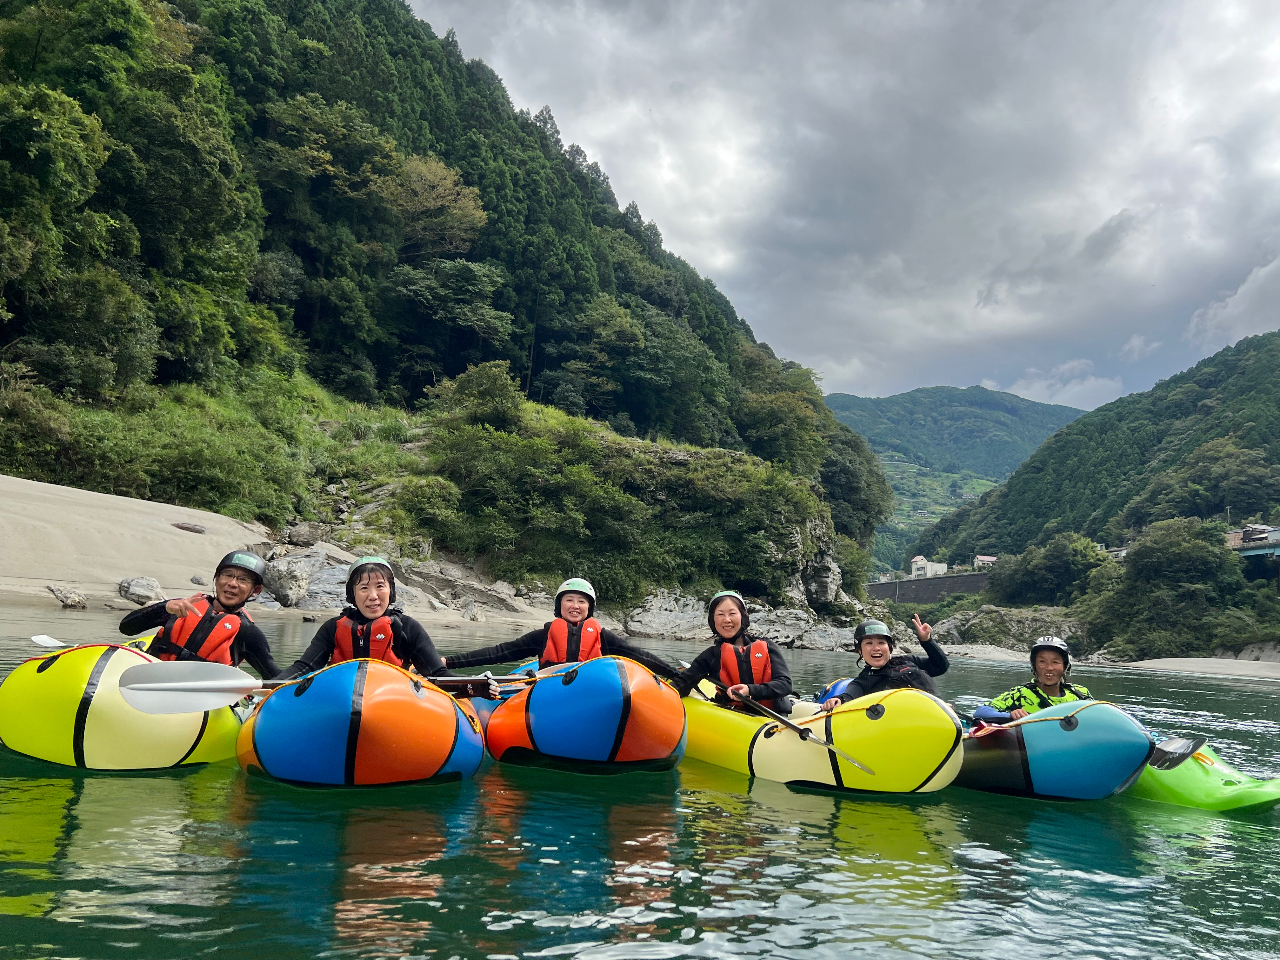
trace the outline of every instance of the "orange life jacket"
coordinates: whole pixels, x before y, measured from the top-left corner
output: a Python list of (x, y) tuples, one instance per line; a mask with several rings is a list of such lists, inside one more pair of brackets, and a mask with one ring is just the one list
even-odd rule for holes
[[(540, 657), (540, 666), (545, 667), (570, 662), (569, 653), (569, 623), (558, 616), (547, 628), (547, 639)], [(575, 661), (579, 662), (601, 657), (601, 625), (593, 618), (589, 617), (581, 623), (579, 649)]]
[(238, 634), (243, 619), (249, 618), (242, 610), (235, 613), (216, 613), (207, 597), (192, 603), (196, 611), (180, 617), (172, 617), (157, 633), (148, 651), (164, 661), (195, 660), (235, 666), (239, 662), (232, 657), (232, 646)]
[[(728, 641), (721, 643), (720, 658), (720, 681), (726, 688), (740, 683), (749, 684), (763, 684), (772, 680), (771, 659), (766, 640), (754, 640), (745, 649), (750, 661), (750, 672), (743, 676), (739, 654), (740, 649), (735, 643)], [(773, 709), (774, 700), (758, 700), (761, 705)], [(745, 705), (730, 698), (731, 705), (740, 709), (746, 709)]]
[(365, 624), (358, 624), (348, 617), (344, 616), (339, 618), (335, 626), (334, 650), (329, 663), (334, 664), (359, 658), (379, 660), (403, 667), (405, 663), (392, 651), (393, 636), (392, 621), (390, 617), (384, 616)]

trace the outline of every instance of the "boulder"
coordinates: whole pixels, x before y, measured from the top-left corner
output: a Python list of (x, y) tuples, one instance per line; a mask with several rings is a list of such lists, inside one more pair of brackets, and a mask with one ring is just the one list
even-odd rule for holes
[(1225, 649), (1217, 649), (1212, 654), (1213, 658), (1230, 659), (1258, 662), (1280, 662), (1280, 644), (1273, 642), (1259, 642), (1246, 645), (1236, 653)]
[(1026, 653), (1038, 637), (1048, 635), (1058, 636), (1072, 645), (1081, 645), (1088, 639), (1083, 621), (1067, 616), (1063, 607), (1041, 607), (1037, 609), (1003, 608), (992, 605), (984, 605), (976, 611), (961, 612), (935, 625), (934, 632), (937, 639), (945, 643), (958, 644), (986, 644)]
[(177, 522), (170, 524), (174, 527), (181, 530), (201, 535), (206, 534), (206, 527), (199, 524), (187, 522)]
[(289, 528), (285, 534), (285, 540), (290, 544), (302, 547), (311, 547), (328, 537), (330, 531), (327, 525), (313, 521), (303, 521)]
[(704, 639), (708, 634), (706, 603), (696, 598), (682, 594), (679, 590), (661, 589), (647, 598), (641, 605), (624, 614), (623, 621), (627, 635), (637, 637), (684, 639)]
[(194, 575), (190, 578), (190, 582), (195, 585), (202, 586), (208, 586), (207, 582), (201, 575)]
[(63, 609), (87, 609), (87, 599), (77, 591), (59, 586), (47, 585), (48, 589), (62, 605)]
[(296, 554), (271, 561), (267, 564), (264, 579), (264, 588), (277, 602), (286, 607), (292, 607), (306, 596), (312, 576), (317, 572), (323, 561), (318, 557), (308, 554)]
[(834, 558), (824, 552), (820, 552), (803, 570), (801, 578), (809, 605), (825, 606), (836, 602), (841, 594), (842, 572)]
[(120, 581), (118, 590), (121, 597), (140, 605), (146, 605), (168, 599), (157, 580), (150, 577), (135, 577)]
[(468, 600), (461, 612), (466, 619), (473, 622), (485, 622), (486, 619), (483, 613), (479, 608), (475, 600)]

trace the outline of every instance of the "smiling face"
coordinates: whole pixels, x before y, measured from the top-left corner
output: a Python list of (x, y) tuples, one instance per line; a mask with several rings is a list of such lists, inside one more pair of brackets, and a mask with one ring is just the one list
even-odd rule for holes
[(864, 661), (872, 668), (878, 668), (887, 664), (892, 654), (892, 648), (888, 638), (881, 636), (869, 636), (862, 639), (859, 651)]
[(585, 594), (571, 591), (562, 594), (560, 602), (560, 614), (562, 618), (573, 624), (581, 623), (588, 615), (590, 610), (590, 600)]
[(730, 597), (724, 597), (718, 603), (713, 614), (714, 629), (720, 637), (727, 640), (733, 638), (739, 633), (742, 623), (742, 615), (736, 602)]
[(1048, 688), (1056, 687), (1062, 681), (1066, 667), (1065, 661), (1061, 653), (1053, 650), (1041, 650), (1036, 653), (1033, 662), (1033, 672), (1039, 685)]
[(222, 569), (215, 577), (215, 596), (225, 610), (235, 610), (242, 606), (262, 589), (257, 579), (248, 571), (238, 567), (229, 566)]
[(390, 602), (391, 584), (384, 572), (376, 570), (362, 575), (353, 588), (353, 592), (356, 608), (367, 618), (376, 619), (386, 612)]

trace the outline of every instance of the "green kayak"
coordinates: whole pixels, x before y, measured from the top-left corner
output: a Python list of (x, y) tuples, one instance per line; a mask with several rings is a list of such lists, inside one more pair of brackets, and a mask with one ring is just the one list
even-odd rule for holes
[(1220, 758), (1212, 748), (1203, 745), (1190, 757), (1170, 769), (1161, 769), (1147, 765), (1135, 783), (1126, 791), (1127, 795), (1147, 800), (1216, 811), (1260, 809), (1280, 803), (1280, 779), (1259, 780), (1242, 773)]

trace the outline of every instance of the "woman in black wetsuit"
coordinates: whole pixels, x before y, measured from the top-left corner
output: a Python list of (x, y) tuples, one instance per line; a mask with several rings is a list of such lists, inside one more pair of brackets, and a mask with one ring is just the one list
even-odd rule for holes
[(949, 667), (949, 660), (932, 636), (932, 628), (915, 615), (912, 626), (925, 652), (925, 657), (894, 655), (894, 641), (890, 630), (882, 621), (866, 620), (855, 629), (855, 637), (859, 658), (866, 664), (861, 673), (847, 682), (839, 694), (826, 699), (821, 705), (822, 710), (831, 711), (841, 704), (884, 689), (910, 687), (936, 695), (937, 691), (932, 678), (943, 675)]

